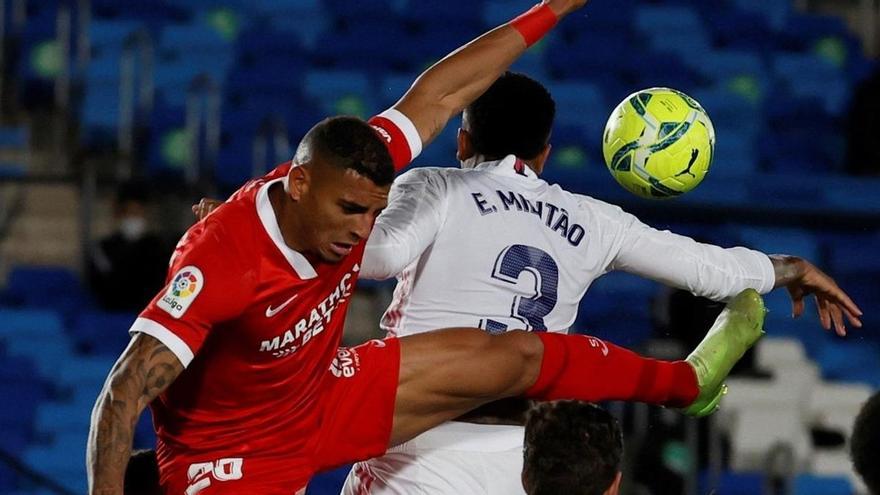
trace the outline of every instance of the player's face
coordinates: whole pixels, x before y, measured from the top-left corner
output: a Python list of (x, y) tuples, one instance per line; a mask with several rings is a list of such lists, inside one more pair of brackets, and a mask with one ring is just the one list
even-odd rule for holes
[(314, 167), (307, 197), (303, 198), (308, 217), (306, 228), (310, 252), (326, 262), (335, 263), (346, 257), (358, 243), (366, 240), (370, 233), (376, 218), (387, 203), (390, 186), (378, 186), (369, 179), (350, 169), (343, 170), (332, 166)]

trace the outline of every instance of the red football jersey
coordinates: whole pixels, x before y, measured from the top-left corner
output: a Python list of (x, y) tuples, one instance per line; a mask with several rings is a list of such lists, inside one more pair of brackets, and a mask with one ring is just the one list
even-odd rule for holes
[[(285, 180), (291, 165), (282, 166), (263, 178), (249, 182), (207, 218), (189, 229), (177, 246), (169, 268), (168, 285), (141, 314), (130, 331), (152, 335), (172, 350), (187, 369), (151, 405), (159, 443), (160, 465), (186, 460), (257, 456), (288, 459), (289, 470), (307, 469), (310, 438), (320, 421), (313, 407), (322, 393), (322, 382), (341, 342), (344, 317), (357, 279), (365, 241), (356, 246), (350, 255), (337, 264), (314, 264), (285, 244), (267, 193), (271, 185)], [(420, 152), (420, 141), (411, 122), (393, 109), (370, 121), (388, 143), (398, 170)]]

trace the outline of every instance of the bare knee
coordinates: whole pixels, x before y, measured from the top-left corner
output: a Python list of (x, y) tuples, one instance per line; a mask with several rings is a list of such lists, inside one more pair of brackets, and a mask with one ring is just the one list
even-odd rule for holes
[(543, 344), (536, 334), (522, 330), (514, 330), (495, 337), (500, 340), (504, 340), (503, 346), (514, 368), (516, 368), (515, 381), (512, 385), (513, 389), (511, 396), (523, 393), (536, 381), (539, 374), (543, 357)]

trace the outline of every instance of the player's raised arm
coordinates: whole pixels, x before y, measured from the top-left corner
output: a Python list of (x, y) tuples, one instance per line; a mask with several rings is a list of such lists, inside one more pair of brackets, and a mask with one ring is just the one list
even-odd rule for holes
[(456, 50), (431, 67), (417, 78), (412, 87), (394, 107), (412, 121), (422, 142), (426, 144), (436, 137), (450, 119), (480, 95), (530, 46), (536, 42), (554, 26), (559, 19), (585, 5), (588, 0), (546, 0), (510, 22), (488, 32)]
[(87, 469), (89, 480), (89, 493), (93, 495), (121, 495), (126, 467), (131, 453), (135, 425), (144, 408), (170, 385), (184, 369), (180, 361), (171, 350), (154, 337), (144, 334), (137, 334), (115, 364), (103, 388), (93, 411), (87, 449)]

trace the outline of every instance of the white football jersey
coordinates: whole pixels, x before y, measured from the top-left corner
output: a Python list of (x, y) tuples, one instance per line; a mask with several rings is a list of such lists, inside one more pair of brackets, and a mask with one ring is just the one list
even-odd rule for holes
[(407, 335), (447, 327), (480, 327), (494, 334), (514, 329), (566, 331), (575, 319), (580, 300), (594, 279), (611, 270), (621, 269), (716, 300), (724, 300), (751, 286), (764, 294), (773, 288), (775, 276), (768, 256), (745, 248), (723, 249), (665, 231), (652, 229), (618, 207), (550, 185), (512, 155), (502, 161), (483, 163), (472, 169), (442, 168), (416, 168), (397, 178), (391, 190), (388, 207), (380, 214), (367, 245), (361, 277), (377, 279), (398, 277), (394, 300), (382, 318), (382, 327), (391, 335)]

